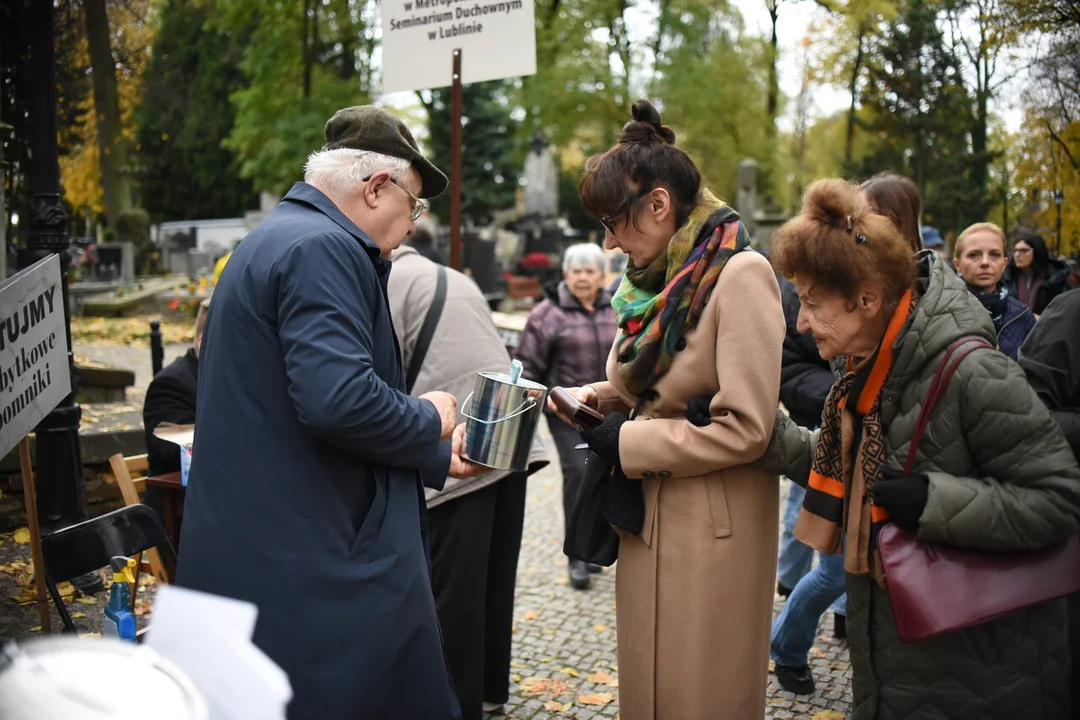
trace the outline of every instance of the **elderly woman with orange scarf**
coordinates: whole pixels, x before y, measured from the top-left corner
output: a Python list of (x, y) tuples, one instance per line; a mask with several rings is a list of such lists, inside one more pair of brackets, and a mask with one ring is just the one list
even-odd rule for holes
[[(917, 540), (990, 553), (1043, 549), (1067, 542), (1080, 529), (1080, 471), (1060, 431), (1014, 361), (987, 347), (964, 357), (929, 419), (910, 474), (901, 470), (924, 402), (946, 350), (960, 338), (975, 337), (994, 343), (995, 331), (989, 316), (956, 275), (931, 251), (912, 256), (910, 246), (891, 222), (857, 202), (857, 189), (843, 180), (817, 180), (806, 192), (802, 212), (774, 235), (774, 262), (781, 273), (795, 279), (801, 302), (799, 330), (812, 333), (823, 359), (848, 356), (847, 374), (836, 383), (827, 400), (819, 432), (796, 426), (781, 413), (769, 450), (757, 466), (809, 485), (795, 535), (819, 551), (845, 554), (849, 643), (853, 669), (853, 720), (910, 720), (948, 718), (1056, 718), (1068, 716), (1068, 653), (1064, 599), (1051, 600), (981, 623), (913, 643), (901, 640), (877, 545), (878, 532), (888, 522), (917, 533)], [(922, 601), (932, 604), (941, 599), (929, 594)], [(943, 596), (957, 590), (942, 586)]]

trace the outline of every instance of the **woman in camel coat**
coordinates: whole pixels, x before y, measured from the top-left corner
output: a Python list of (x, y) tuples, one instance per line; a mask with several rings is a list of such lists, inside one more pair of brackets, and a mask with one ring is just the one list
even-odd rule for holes
[[(766, 259), (748, 248), (748, 238), (737, 214), (701, 187), (700, 175), (650, 104), (639, 100), (617, 146), (587, 162), (580, 190), (585, 208), (606, 226), (605, 246), (622, 248), (630, 257), (627, 275), (613, 300), (621, 330), (607, 365), (609, 381), (570, 390), (574, 396), (608, 416), (603, 425), (585, 433), (592, 451), (616, 464), (615, 483), (642, 484), (645, 520), (641, 528), (621, 529), (616, 583), (621, 717), (627, 720), (759, 719), (764, 716), (770, 629), (778, 536), (778, 477), (745, 466), (762, 455), (771, 437), (778, 397), (784, 322), (777, 281)], [(632, 407), (640, 410), (631, 422), (626, 415)]]

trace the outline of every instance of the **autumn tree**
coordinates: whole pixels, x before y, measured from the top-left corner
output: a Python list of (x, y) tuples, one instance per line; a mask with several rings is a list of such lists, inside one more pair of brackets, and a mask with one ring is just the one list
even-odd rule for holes
[(945, 232), (956, 231), (985, 218), (987, 203), (985, 186), (970, 174), (973, 163), (970, 139), (973, 116), (972, 102), (962, 83), (960, 62), (947, 45), (937, 21), (936, 8), (923, 0), (910, 0), (903, 13), (869, 44), (867, 82), (860, 101), (870, 116), (865, 128), (880, 139), (878, 145), (863, 162), (861, 175), (867, 176), (882, 171), (899, 172), (913, 179), (922, 191), (925, 222)]
[(245, 78), (244, 86), (230, 95), (237, 115), (225, 145), (239, 157), (241, 176), (251, 181), (255, 190), (282, 194), (301, 177), (305, 156), (323, 145), (323, 124), (337, 109), (371, 102), (376, 70), (373, 62), (380, 32), (376, 0), (306, 0), (290, 3), (267, 3), (260, 0), (202, 0), (211, 12), (207, 27), (227, 35), (248, 34), (239, 66)]
[(209, 12), (203, 7), (179, 0), (168, 0), (161, 11), (161, 30), (152, 48), (151, 57), (143, 77), (143, 102), (137, 114), (138, 131), (137, 140), (142, 170), (140, 182), (145, 208), (156, 221), (234, 217), (255, 206), (256, 200), (250, 181), (240, 178), (240, 163), (234, 153), (222, 145), (231, 132), (236, 114), (228, 98), (244, 84), (238, 66), (245, 34), (226, 35), (203, 27)]
[[(58, 42), (58, 79), (60, 83), (60, 168), (63, 193), (75, 216), (86, 213), (91, 221), (97, 214), (104, 214), (111, 224), (135, 201), (133, 186), (137, 171), (126, 154), (135, 136), (134, 112), (141, 100), (141, 75), (148, 58), (147, 48), (152, 44), (156, 31), (155, 17), (150, 11), (150, 0), (109, 0), (105, 2), (108, 53), (104, 51), (105, 39), (96, 37), (92, 57), (90, 35), (101, 35), (100, 7), (74, 0), (58, 4), (58, 26), (64, 29), (64, 40)], [(119, 121), (119, 138), (116, 131), (116, 115), (111, 108), (115, 96)], [(80, 81), (90, 66), (91, 83)], [(93, 64), (108, 68), (94, 75)], [(108, 78), (110, 69), (115, 86)]]
[(115, 59), (113, 55), (109, 18), (106, 9), (106, 0), (82, 0), (93, 93), (93, 105), (95, 118), (101, 183), (104, 196), (106, 218), (111, 226), (115, 226), (120, 213), (131, 207), (132, 189), (132, 175), (127, 156), (127, 141), (123, 132)]
[(738, 164), (742, 159), (753, 158), (761, 165), (762, 189), (770, 193), (774, 186), (772, 172), (776, 149), (768, 139), (769, 118), (767, 109), (768, 51), (764, 41), (745, 32), (741, 16), (730, 8), (702, 3), (684, 6), (669, 19), (663, 53), (650, 86), (650, 94), (661, 99), (665, 122), (673, 126), (677, 133), (679, 145), (694, 158), (711, 189), (733, 202), (737, 187)]
[[(519, 165), (515, 143), (516, 122), (512, 118), (503, 80), (466, 84), (462, 89), (462, 184), (461, 201), (462, 217), (467, 224), (481, 225), (489, 221), (494, 211), (514, 205)], [(432, 161), (449, 175), (451, 145), (450, 88), (440, 88), (419, 94), (428, 114), (429, 140)], [(445, 222), (449, 220), (449, 194), (445, 193), (432, 200), (432, 212)]]

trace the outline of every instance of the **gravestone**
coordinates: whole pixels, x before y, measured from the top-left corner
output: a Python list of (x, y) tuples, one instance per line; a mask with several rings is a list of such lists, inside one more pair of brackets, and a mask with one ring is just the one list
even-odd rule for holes
[(756, 224), (757, 163), (751, 158), (739, 162), (738, 171), (736, 209), (751, 239), (755, 238)]
[(554, 158), (550, 146), (540, 133), (535, 133), (531, 141), (531, 148), (526, 157), (524, 167), (525, 189), (525, 213), (538, 215), (543, 218), (558, 216), (558, 176)]

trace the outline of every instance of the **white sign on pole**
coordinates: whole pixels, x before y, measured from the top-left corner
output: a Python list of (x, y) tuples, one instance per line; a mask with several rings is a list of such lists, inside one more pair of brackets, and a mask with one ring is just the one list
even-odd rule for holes
[(452, 51), (458, 48), (462, 50), (462, 84), (535, 74), (536, 70), (534, 6), (533, 0), (383, 0), (381, 4), (383, 59), (383, 93), (444, 87), (452, 84)]
[(0, 457), (6, 456), (38, 423), (71, 392), (67, 354), (67, 345), (59, 257), (54, 254), (13, 276), (0, 285)]

